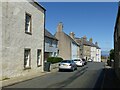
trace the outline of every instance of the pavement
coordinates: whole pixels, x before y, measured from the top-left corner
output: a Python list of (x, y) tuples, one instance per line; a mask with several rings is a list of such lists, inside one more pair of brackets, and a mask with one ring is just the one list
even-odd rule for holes
[(40, 72), (29, 75), (16, 77), (8, 79), (1, 81), (0, 80), (1, 85), (0, 88), (7, 86), (16, 84), (21, 82), (30, 80), (37, 77), (43, 76), (50, 73), (56, 72), (58, 69), (56, 69), (58, 68), (54, 69), (49, 72), (45, 71), (40, 73)]

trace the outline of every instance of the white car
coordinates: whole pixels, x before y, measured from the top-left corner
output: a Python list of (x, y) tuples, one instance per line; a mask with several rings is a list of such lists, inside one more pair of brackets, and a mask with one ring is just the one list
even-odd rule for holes
[(82, 59), (74, 59), (74, 63), (75, 62), (77, 66), (84, 66), (84, 61), (83, 63)]
[(61, 63), (59, 65), (59, 71), (64, 70), (69, 70), (74, 71), (76, 69), (77, 71), (77, 67), (74, 61), (72, 60), (65, 60), (61, 61)]
[(93, 60), (92, 59), (88, 59), (88, 62), (92, 62)]

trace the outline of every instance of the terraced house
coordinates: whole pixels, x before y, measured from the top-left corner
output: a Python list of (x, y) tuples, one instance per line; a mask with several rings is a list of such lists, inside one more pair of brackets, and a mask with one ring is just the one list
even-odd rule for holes
[(44, 60), (48, 61), (47, 60), (47, 58), (50, 57), (57, 57), (58, 55), (58, 41), (55, 37), (55, 36), (51, 34), (48, 30), (45, 29), (45, 47)]
[(61, 57), (64, 59), (72, 59), (79, 58), (79, 47), (80, 47), (76, 41), (74, 39), (74, 33), (72, 32), (71, 31), (70, 35), (67, 35), (63, 30), (63, 25), (61, 22), (58, 24), (57, 31), (55, 34), (55, 36), (58, 40), (59, 55)]
[(1, 41), (0, 46), (1, 47), (0, 50), (1, 58), (0, 58), (2, 62), (2, 73), (0, 77), (3, 79), (8, 78), (23, 76), (25, 76), (39, 72), (42, 72), (43, 70), (44, 49), (44, 30), (45, 10), (43, 7), (36, 2), (32, 0), (22, 0), (25, 2), (10, 2), (6, 0), (6, 2), (2, 2), (2, 29), (0, 32), (2, 32), (2, 34), (0, 36)]
[(119, 78), (120, 80), (120, 4), (119, 2), (118, 10), (117, 19), (116, 17), (116, 22), (114, 30), (114, 45), (115, 55), (114, 53), (115, 57), (115, 65), (114, 63), (115, 67), (115, 71), (117, 75)]
[(87, 60), (91, 59), (92, 60), (95, 62), (101, 62), (101, 49), (99, 47), (97, 42), (94, 44), (91, 37), (89, 40), (90, 41), (88, 41), (86, 36), (81, 37), (83, 38), (75, 38), (76, 42), (79, 43), (80, 47), (80, 58), (83, 58)]

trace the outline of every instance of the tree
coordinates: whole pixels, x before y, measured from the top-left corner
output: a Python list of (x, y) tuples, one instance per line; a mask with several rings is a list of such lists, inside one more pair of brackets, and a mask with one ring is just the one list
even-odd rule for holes
[(113, 59), (114, 61), (114, 49), (111, 49), (110, 52), (109, 56), (111, 61)]

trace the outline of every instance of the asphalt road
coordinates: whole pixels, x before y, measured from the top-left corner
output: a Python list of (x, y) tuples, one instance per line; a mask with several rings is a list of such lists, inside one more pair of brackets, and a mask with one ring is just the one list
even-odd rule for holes
[(58, 72), (54, 72), (40, 77), (36, 77), (36, 78), (26, 81), (16, 84), (6, 87), (4, 88), (100, 88), (102, 86), (104, 75), (104, 63), (97, 63), (89, 62), (88, 64), (83, 67), (78, 67), (78, 70), (77, 70), (73, 72), (68, 71)]

